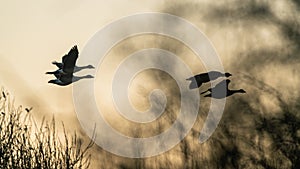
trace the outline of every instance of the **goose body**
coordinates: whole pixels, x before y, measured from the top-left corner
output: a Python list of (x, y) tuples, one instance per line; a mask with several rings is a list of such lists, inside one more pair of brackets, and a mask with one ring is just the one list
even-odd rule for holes
[(82, 76), (81, 77), (75, 76), (68, 74), (66, 75), (61, 75), (60, 78), (59, 78), (52, 80), (48, 81), (48, 83), (52, 83), (60, 86), (65, 86), (77, 81), (82, 80), (80, 79), (85, 79), (94, 78), (94, 77), (90, 75)]
[(198, 88), (203, 84), (201, 83), (206, 83), (212, 81), (210, 80), (215, 80), (220, 77), (227, 77), (231, 76), (231, 74), (226, 72), (227, 73), (224, 73), (216, 71), (210, 71), (210, 72), (199, 74), (194, 76), (187, 79), (185, 79), (192, 82), (190, 83), (189, 88), (192, 89)]
[[(228, 90), (228, 86), (231, 81), (228, 79), (224, 80), (222, 80), (222, 81), (215, 85), (214, 90), (223, 90), (225, 88), (227, 90)], [(203, 94), (207, 92), (212, 92), (213, 88), (210, 88), (205, 91), (199, 94)]]
[(46, 74), (53, 74), (57, 79), (61, 77), (62, 74), (68, 74), (64, 72), (63, 71), (62, 69), (58, 69), (58, 70), (51, 72), (46, 72)]

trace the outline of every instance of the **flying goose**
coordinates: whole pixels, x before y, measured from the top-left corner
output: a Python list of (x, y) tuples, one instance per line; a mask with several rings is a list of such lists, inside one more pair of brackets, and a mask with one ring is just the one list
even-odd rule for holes
[(210, 82), (208, 81), (215, 80), (220, 77), (229, 77), (232, 75), (229, 73), (223, 73), (216, 71), (210, 71), (210, 72), (199, 74), (194, 76), (187, 79), (185, 79), (192, 82), (190, 83), (189, 88), (192, 89), (199, 88), (202, 84), (203, 83)]

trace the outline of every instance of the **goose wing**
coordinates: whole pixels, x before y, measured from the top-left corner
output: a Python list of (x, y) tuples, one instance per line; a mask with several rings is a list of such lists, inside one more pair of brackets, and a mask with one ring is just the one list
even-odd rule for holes
[(75, 65), (78, 57), (79, 52), (78, 51), (77, 46), (74, 46), (65, 56), (64, 55), (62, 59), (63, 65), (63, 72), (67, 73), (68, 74), (72, 74), (74, 70)]
[(224, 87), (225, 85), (227, 90), (228, 90), (228, 86), (230, 82), (230, 80), (228, 79), (224, 80), (223, 80), (217, 84), (216, 84), (214, 88), (216, 89), (220, 89)]
[(72, 83), (73, 75), (74, 74), (62, 74), (59, 78), (59, 80), (66, 84)]

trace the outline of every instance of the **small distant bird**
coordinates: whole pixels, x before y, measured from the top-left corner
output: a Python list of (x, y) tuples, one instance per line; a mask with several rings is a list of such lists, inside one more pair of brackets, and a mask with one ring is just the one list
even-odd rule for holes
[(187, 79), (185, 79), (191, 81), (190, 85), (189, 86), (190, 90), (191, 89), (199, 88), (202, 84), (202, 83), (206, 83), (212, 81), (210, 80), (215, 80), (220, 77), (228, 77), (233, 76), (229, 73), (223, 73), (216, 71), (210, 71), (210, 72), (199, 74), (194, 76)]
[(246, 91), (242, 89), (236, 90), (232, 90), (228, 89), (228, 84), (231, 82), (229, 81), (231, 80), (227, 79), (225, 80), (224, 80), (219, 83), (214, 87), (207, 90), (207, 91), (200, 93), (202, 94), (207, 92), (208, 91), (212, 92), (211, 93), (204, 96), (205, 97), (211, 97), (217, 99), (221, 99), (232, 95), (236, 93), (246, 93)]
[(28, 113), (34, 108), (32, 107), (28, 108), (25, 108), (26, 112), (28, 112)]

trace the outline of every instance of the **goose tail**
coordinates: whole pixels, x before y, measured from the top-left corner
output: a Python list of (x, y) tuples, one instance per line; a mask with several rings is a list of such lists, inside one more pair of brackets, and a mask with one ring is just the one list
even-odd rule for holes
[(44, 74), (55, 74), (55, 72), (47, 72)]

